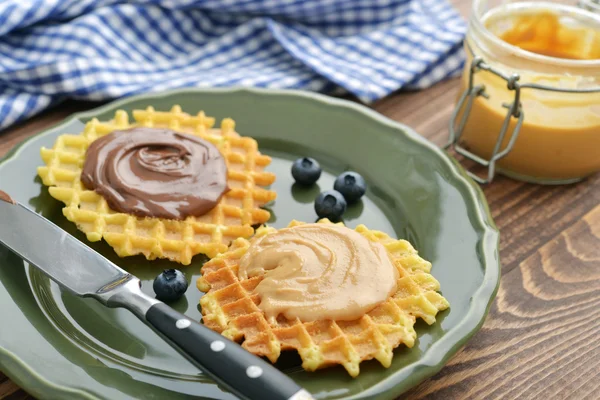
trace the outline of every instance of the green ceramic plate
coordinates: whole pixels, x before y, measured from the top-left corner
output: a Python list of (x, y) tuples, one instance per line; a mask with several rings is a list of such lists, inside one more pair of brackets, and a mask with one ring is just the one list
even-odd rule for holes
[[(286, 226), (291, 219), (315, 221), (312, 202), (319, 190), (332, 188), (335, 175), (348, 168), (362, 173), (369, 185), (368, 197), (347, 211), (345, 222), (352, 227), (360, 223), (412, 242), (423, 257), (433, 262), (433, 275), (440, 281), (443, 294), (450, 302), (451, 309), (441, 313), (433, 326), (417, 323), (418, 340), (413, 349), (398, 348), (389, 370), (374, 361), (362, 363), (360, 377), (352, 380), (341, 367), (308, 373), (300, 369), (297, 356), (283, 357), (278, 366), (319, 399), (391, 399), (441, 369), (444, 364), (482, 324), (499, 282), (498, 235), (481, 191), (450, 157), (409, 129), (357, 104), (320, 95), (290, 91), (234, 89), (199, 90), (194, 89), (127, 98), (74, 116), (57, 126), (33, 137), (9, 153), (0, 164), (0, 187), (19, 201), (31, 207), (83, 241), (85, 237), (61, 215), (61, 205), (51, 197), (36, 176), (36, 167), (41, 164), (39, 149), (44, 146), (50, 147), (60, 133), (79, 133), (90, 118), (109, 119), (117, 109), (133, 110), (151, 105), (160, 110), (167, 110), (174, 104), (180, 104), (185, 111), (194, 113), (202, 109), (215, 118), (233, 117), (237, 122), (237, 130), (258, 140), (262, 151), (274, 157), (270, 170), (278, 175), (273, 187), (278, 193), (271, 222), (276, 227)], [(54, 283), (4, 248), (0, 248), (0, 366), (11, 379), (37, 397), (58, 399), (233, 399), (232, 395), (199, 372), (127, 311), (107, 309), (90, 299), (82, 300), (60, 290)], [(118, 259), (107, 245), (95, 242), (92, 247), (142, 279), (144, 290), (152, 294), (151, 282), (155, 275), (170, 264), (164, 261), (148, 262), (140, 257)], [(290, 172), (291, 160), (304, 155), (316, 157), (326, 170), (316, 187), (307, 190), (294, 186)], [(186, 297), (172, 306), (194, 319), (201, 319), (197, 305), (201, 294), (192, 285)], [(190, 281), (195, 282), (204, 259), (196, 257), (192, 265), (183, 269)]]

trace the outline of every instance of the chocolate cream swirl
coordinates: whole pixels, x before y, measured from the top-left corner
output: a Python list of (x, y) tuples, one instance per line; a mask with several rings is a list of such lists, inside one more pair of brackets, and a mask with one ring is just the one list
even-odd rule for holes
[(240, 260), (238, 275), (241, 281), (257, 276), (264, 276), (253, 292), (260, 296), (259, 307), (271, 321), (281, 315), (290, 320), (312, 321), (317, 320), (357, 320), (396, 292), (398, 273), (383, 245), (369, 240), (359, 233), (344, 226), (323, 224), (307, 224), (284, 229), (253, 240), (245, 255)]
[(177, 132), (167, 129), (138, 127), (123, 131), (115, 131), (92, 142), (87, 151), (81, 177), (81, 181), (87, 189), (96, 191), (106, 199), (110, 208), (116, 211), (143, 217), (152, 217), (181, 220), (189, 216), (201, 216), (211, 210), (228, 190), (226, 162), (217, 148), (211, 143), (194, 136)]

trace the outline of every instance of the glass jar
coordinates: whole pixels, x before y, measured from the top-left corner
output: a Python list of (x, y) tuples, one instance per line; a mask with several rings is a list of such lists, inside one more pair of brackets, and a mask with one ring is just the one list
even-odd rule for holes
[(539, 183), (557, 184), (574, 182), (600, 170), (600, 15), (574, 6), (548, 2), (474, 0), (465, 43), (467, 58), (461, 82), (461, 94), (451, 121), (449, 145), (454, 147), (457, 152), (488, 167), (487, 178), (471, 175), (481, 183), (491, 182), (495, 170), (518, 179)]
[(593, 12), (600, 13), (600, 0), (580, 0), (578, 4), (579, 6), (580, 7)]

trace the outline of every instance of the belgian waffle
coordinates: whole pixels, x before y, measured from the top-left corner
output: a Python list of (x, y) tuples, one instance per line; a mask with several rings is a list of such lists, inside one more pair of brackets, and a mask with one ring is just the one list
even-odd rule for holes
[[(296, 350), (301, 357), (303, 368), (310, 371), (329, 366), (341, 364), (353, 378), (360, 373), (359, 365), (362, 361), (375, 358), (385, 367), (390, 367), (393, 356), (393, 349), (403, 344), (412, 348), (416, 338), (414, 327), (417, 317), (433, 325), (437, 313), (449, 307), (447, 300), (438, 293), (440, 283), (430, 274), (431, 264), (420, 257), (410, 243), (404, 240), (396, 240), (381, 232), (367, 229), (363, 224), (355, 229), (370, 241), (382, 243), (398, 271), (397, 291), (387, 300), (360, 318), (354, 321), (333, 321), (329, 320), (309, 322), (291, 321), (280, 316), (276, 321), (269, 322), (258, 306), (261, 298), (252, 291), (264, 277), (258, 276), (239, 281), (238, 276), (239, 259), (246, 253), (252, 242), (242, 238), (235, 240), (229, 250), (215, 257), (202, 267), (202, 277), (197, 280), (197, 287), (205, 293), (200, 301), (204, 324), (228, 338), (241, 343), (243, 347), (254, 354), (267, 357), (271, 362), (276, 362), (283, 350)], [(275, 232), (274, 228), (260, 227), (255, 236), (259, 237)], [(303, 224), (294, 220), (289, 227)], [(322, 220), (318, 223), (332, 223), (327, 220)]]
[[(206, 254), (209, 258), (227, 250), (228, 244), (236, 238), (251, 236), (254, 232), (253, 225), (262, 224), (270, 218), (270, 212), (259, 207), (275, 199), (277, 193), (263, 188), (274, 182), (276, 176), (263, 170), (272, 160), (258, 151), (257, 142), (252, 138), (240, 136), (235, 130), (235, 122), (228, 118), (223, 120), (220, 129), (213, 129), (215, 120), (201, 112), (194, 116), (184, 113), (177, 104), (168, 112), (155, 111), (152, 107), (133, 111), (135, 122), (130, 124), (128, 114), (122, 110), (117, 111), (113, 120), (104, 123), (94, 118), (86, 124), (82, 133), (77, 135), (65, 134), (58, 137), (52, 149), (41, 148), (41, 156), (46, 165), (38, 168), (38, 172), (52, 197), (64, 203), (63, 214), (86, 234), (88, 240), (93, 242), (103, 239), (122, 257), (142, 254), (148, 259), (165, 258), (187, 265), (195, 254)], [(211, 211), (201, 217), (189, 217), (182, 221), (153, 218), (143, 218), (113, 211), (109, 208), (105, 199), (93, 191), (87, 190), (80, 181), (81, 171), (88, 146), (96, 139), (117, 130), (129, 129), (135, 126), (162, 127), (197, 136), (216, 145), (226, 160), (228, 168), (228, 185), (231, 189)]]

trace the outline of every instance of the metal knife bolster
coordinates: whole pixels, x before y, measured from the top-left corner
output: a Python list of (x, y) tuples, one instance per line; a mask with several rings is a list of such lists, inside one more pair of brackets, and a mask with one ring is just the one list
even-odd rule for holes
[(128, 309), (140, 318), (144, 319), (147, 312), (153, 305), (160, 303), (158, 300), (143, 293), (141, 289), (141, 283), (139, 279), (132, 275), (126, 275), (124, 278), (107, 285), (99, 290), (95, 293), (85, 296), (94, 298), (110, 308), (122, 307)]

